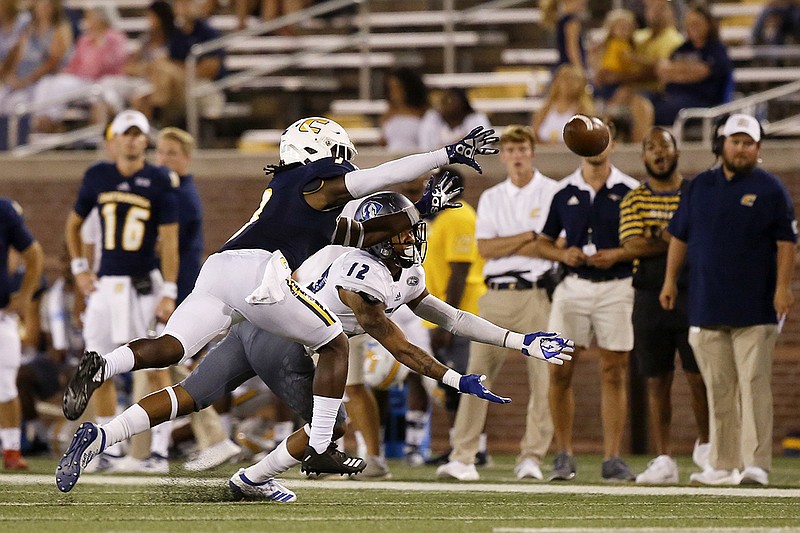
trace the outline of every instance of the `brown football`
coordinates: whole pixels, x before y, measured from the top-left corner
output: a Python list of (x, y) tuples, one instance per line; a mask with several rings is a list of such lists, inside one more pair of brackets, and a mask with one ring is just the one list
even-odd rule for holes
[(564, 142), (571, 151), (580, 156), (587, 157), (595, 156), (603, 152), (608, 145), (610, 138), (610, 133), (608, 128), (599, 118), (586, 116), (587, 115), (577, 114), (570, 118), (564, 127), (563, 132)]

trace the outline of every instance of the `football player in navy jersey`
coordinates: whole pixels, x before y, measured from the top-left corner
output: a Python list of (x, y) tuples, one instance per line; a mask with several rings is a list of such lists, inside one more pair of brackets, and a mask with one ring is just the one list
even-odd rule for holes
[[(8, 198), (0, 198), (0, 445), (3, 450), (4, 469), (17, 470), (28, 470), (28, 465), (20, 454), (21, 436), (21, 409), (17, 386), (17, 375), (21, 362), (21, 343), (18, 325), (18, 319), (30, 305), (34, 294), (38, 288), (44, 260), (44, 256), (41, 246), (34, 238), (24, 223), (20, 206)], [(8, 267), (8, 255), (11, 248), (20, 253), (25, 266), (25, 271), (19, 290), (12, 293), (12, 283)]]
[[(355, 219), (361, 222), (402, 212), (412, 221), (412, 228), (364, 250), (348, 249), (328, 265), (325, 254), (306, 263), (316, 281), (309, 286), (319, 301), (337, 314), (347, 336), (369, 334), (388, 349), (396, 359), (413, 370), (465, 393), (496, 403), (507, 403), (512, 400), (494, 394), (481, 384), (485, 377), (474, 374), (462, 376), (410, 342), (392, 319), (393, 312), (406, 304), (418, 315), (471, 340), (517, 349), (525, 355), (559, 365), (571, 359), (572, 342), (557, 335), (543, 332), (522, 334), (499, 327), (470, 313), (459, 310), (431, 295), (427, 290), (422, 262), (425, 254), (425, 225), (411, 201), (396, 192), (379, 192), (366, 197), (356, 209)], [(102, 436), (85, 441), (77, 437), (61, 462), (55, 478), (59, 489), (67, 493), (79, 479), (81, 471), (104, 448), (147, 428), (136, 424), (136, 410), (145, 411), (151, 426), (161, 423), (172, 415), (183, 415), (208, 406), (226, 391), (231, 391), (255, 375), (259, 376), (273, 392), (308, 421), (312, 412), (312, 385), (315, 369), (303, 346), (244, 322), (234, 326), (228, 336), (207, 354), (191, 374), (174, 389), (178, 404), (173, 406), (166, 394), (157, 393), (147, 397), (105, 426), (98, 427), (90, 423), (84, 423), (78, 433)], [(273, 478), (301, 462), (310, 437), (304, 427), (292, 434), (259, 463), (235, 473), (228, 484), (235, 496), (284, 502), (295, 501), (295, 494)], [(339, 411), (336, 435), (342, 435), (345, 416)]]
[[(448, 163), (463, 163), (481, 171), (475, 156), (496, 153), (494, 131), (477, 127), (459, 141), (433, 152), (408, 156), (370, 169), (359, 170), (348, 161), (357, 153), (345, 130), (336, 122), (318, 116), (295, 121), (280, 137), (280, 164), (266, 169), (273, 176), (253, 216), (214, 254), (205, 261), (194, 289), (167, 323), (164, 334), (156, 339), (138, 339), (103, 356), (88, 351), (65, 392), (64, 413), (72, 421), (81, 415), (95, 387), (112, 376), (135, 369), (167, 366), (190, 358), (211, 339), (238, 321), (246, 320), (263, 329), (309, 347), (320, 355), (314, 384), (313, 421), (303, 463), (304, 471), (357, 474), (366, 464), (339, 451), (331, 440), (335, 418), (343, 397), (348, 364), (348, 345), (339, 319), (291, 278), (291, 272), (313, 253), (330, 243), (359, 246), (379, 243), (411, 226), (407, 213), (363, 222), (338, 217), (347, 202), (391, 185), (415, 179), (418, 175)], [(441, 184), (430, 189), (419, 205), (424, 215), (446, 207), (454, 192)], [(176, 415), (181, 388), (167, 387), (164, 392), (173, 404), (172, 418)], [(89, 428), (79, 430), (76, 444), (93, 441), (98, 435)], [(135, 424), (149, 427), (148, 414), (142, 409)]]
[[(86, 171), (73, 209), (66, 222), (66, 239), (71, 258), (71, 268), (79, 290), (88, 297), (83, 332), (86, 350), (109, 352), (132, 338), (144, 337), (154, 319), (165, 323), (174, 310), (177, 295), (178, 253), (178, 177), (164, 168), (146, 162), (145, 153), (148, 143), (149, 124), (145, 116), (137, 111), (126, 110), (116, 116), (109, 127), (115, 161), (95, 163)], [(100, 260), (97, 273), (90, 269), (88, 259), (84, 257), (80, 229), (84, 220), (95, 206), (100, 216)], [(110, 420), (116, 413), (116, 393), (112, 382), (104, 387), (96, 406), (99, 423)], [(157, 458), (153, 457), (162, 472), (167, 468), (166, 454), (170, 428), (164, 428), (160, 437), (153, 436)], [(113, 458), (122, 456), (120, 449), (108, 450), (100, 469), (110, 467)], [(160, 253), (155, 253), (158, 240)]]

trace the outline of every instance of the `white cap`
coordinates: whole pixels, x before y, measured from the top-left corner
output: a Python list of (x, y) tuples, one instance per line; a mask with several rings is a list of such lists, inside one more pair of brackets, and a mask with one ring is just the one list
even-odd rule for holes
[(757, 119), (749, 115), (741, 114), (733, 114), (726, 121), (723, 128), (722, 135), (726, 137), (738, 133), (744, 133), (748, 135), (756, 142), (760, 142), (761, 138), (761, 128)]
[(110, 126), (110, 132), (111, 136), (124, 134), (130, 127), (138, 127), (144, 134), (148, 134), (150, 129), (149, 122), (144, 114), (135, 110), (124, 110), (115, 117)]

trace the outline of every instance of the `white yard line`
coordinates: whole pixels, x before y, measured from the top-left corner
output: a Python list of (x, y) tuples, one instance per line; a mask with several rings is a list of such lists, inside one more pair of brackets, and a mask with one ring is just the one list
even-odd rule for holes
[[(671, 486), (591, 485), (528, 483), (471, 483), (413, 482), (287, 479), (286, 484), (295, 490), (306, 488), (349, 490), (360, 489), (429, 492), (479, 492), (545, 494), (592, 494), (616, 496), (667, 496), (671, 495), (690, 496), (735, 496), (785, 498), (800, 498), (800, 489), (727, 487)], [(80, 477), (80, 484), (105, 485), (109, 486), (128, 485), (218, 486), (226, 486), (228, 478), (205, 478), (138, 476), (115, 476), (86, 474)], [(0, 474), (0, 484), (33, 484), (51, 485), (56, 492), (54, 475), (14, 474)]]

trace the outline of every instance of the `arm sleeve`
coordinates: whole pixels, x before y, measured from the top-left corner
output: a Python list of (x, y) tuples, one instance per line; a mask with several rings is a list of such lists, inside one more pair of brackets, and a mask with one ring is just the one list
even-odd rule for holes
[(75, 212), (83, 218), (86, 218), (96, 203), (97, 198), (97, 194), (93, 187), (89, 186), (93, 176), (92, 167), (85, 174), (75, 203), (73, 208)]
[(20, 206), (14, 202), (6, 206), (6, 218), (10, 219), (8, 242), (16, 251), (23, 252), (34, 242), (33, 236), (26, 226), (22, 217), (22, 210)]
[(369, 169), (357, 170), (345, 174), (345, 185), (349, 193), (355, 198), (359, 198), (374, 192), (382, 190), (390, 186), (413, 180), (423, 174), (448, 163), (448, 159), (445, 149), (443, 148), (432, 152), (407, 156), (396, 160), (390, 161)]
[(554, 241), (559, 237), (563, 228), (560, 218), (558, 209), (555, 204), (559, 194), (556, 194), (551, 201), (551, 202), (546, 221), (540, 233)]
[(484, 319), (472, 314), (455, 308), (432, 295), (428, 295), (418, 304), (414, 312), (423, 319), (436, 324), (456, 335), (475, 341), (498, 346), (504, 346), (504, 340), (509, 332), (505, 329), (495, 325)]

